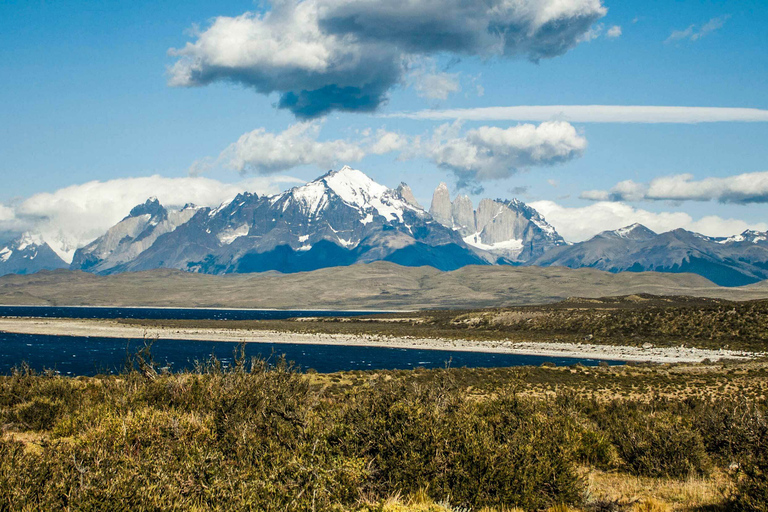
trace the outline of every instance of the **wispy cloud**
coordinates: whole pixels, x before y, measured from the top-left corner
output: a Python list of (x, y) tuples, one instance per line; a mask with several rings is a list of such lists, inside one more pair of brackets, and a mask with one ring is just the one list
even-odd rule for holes
[(724, 177), (711, 177), (696, 181), (691, 173), (656, 178), (647, 183), (639, 183), (632, 180), (622, 181), (609, 190), (592, 190), (583, 192), (580, 197), (587, 200), (602, 201), (717, 201), (723, 203), (743, 204), (760, 203), (768, 203), (768, 172), (756, 172)]
[(607, 30), (606, 36), (607, 38), (614, 39), (620, 37), (622, 34), (622, 30), (621, 26), (615, 25), (611, 27)]
[(768, 110), (749, 108), (660, 106), (583, 105), (548, 105), (546, 106), (505, 106), (463, 109), (431, 110), (393, 113), (385, 116), (421, 120), (509, 121), (544, 121), (559, 120), (571, 122), (594, 123), (696, 123), (719, 122), (768, 122)]
[(677, 41), (688, 40), (695, 42), (713, 32), (718, 30), (723, 27), (725, 23), (730, 17), (730, 15), (726, 15), (714, 18), (713, 18), (699, 28), (692, 24), (685, 29), (673, 31), (665, 41), (665, 43), (669, 43)]

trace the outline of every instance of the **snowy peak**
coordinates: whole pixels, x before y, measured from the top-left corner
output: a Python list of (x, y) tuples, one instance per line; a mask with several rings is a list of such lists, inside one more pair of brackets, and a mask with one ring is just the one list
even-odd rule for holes
[(28, 232), (5, 247), (0, 248), (0, 276), (11, 273), (24, 274), (36, 272), (40, 270), (52, 270), (67, 267), (66, 263), (57, 255), (43, 239), (41, 235)]
[[(404, 199), (400, 193), (376, 182), (362, 172), (347, 166), (337, 171), (332, 171), (321, 177), (305, 185), (294, 188), (277, 198), (291, 196), (303, 205), (307, 214), (311, 217), (316, 217), (326, 209), (335, 196), (345, 204), (359, 211), (365, 217), (376, 214), (382, 217), (388, 222), (403, 221), (403, 215), (406, 210), (414, 211), (421, 210)], [(285, 209), (289, 206), (283, 203)]]
[(645, 240), (649, 240), (656, 237), (658, 234), (643, 225), (635, 222), (634, 224), (615, 230), (603, 232), (596, 236), (606, 238), (614, 238), (640, 241)]
[(768, 242), (768, 232), (762, 232), (754, 230), (747, 230), (742, 233), (718, 241), (719, 243), (724, 244), (744, 242), (758, 244)]

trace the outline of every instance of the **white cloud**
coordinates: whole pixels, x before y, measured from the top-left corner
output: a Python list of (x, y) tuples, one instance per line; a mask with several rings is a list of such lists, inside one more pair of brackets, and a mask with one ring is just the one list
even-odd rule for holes
[(409, 82), (417, 92), (420, 97), (437, 100), (446, 100), (450, 95), (461, 91), (461, 87), (459, 83), (459, 73), (454, 73), (438, 72), (434, 71), (430, 72), (421, 70), (411, 72), (408, 78)]
[(597, 24), (593, 26), (586, 32), (579, 37), (578, 42), (589, 42), (594, 40), (600, 37), (604, 30), (604, 24), (600, 23), (602, 24)]
[(708, 216), (694, 220), (689, 214), (682, 212), (652, 212), (616, 202), (600, 202), (584, 207), (569, 208), (550, 201), (537, 201), (529, 204), (546, 218), (566, 240), (577, 242), (586, 240), (603, 231), (618, 229), (638, 222), (659, 233), (681, 228), (711, 236), (729, 236), (742, 232), (747, 229), (768, 230), (768, 223), (750, 223), (737, 219), (726, 219), (716, 216)]
[(417, 139), (412, 154), (404, 154), (403, 158), (414, 156), (427, 156), (438, 166), (451, 171), (459, 178), (460, 186), (465, 186), (471, 183), (508, 177), (522, 169), (537, 166), (547, 166), (565, 162), (581, 155), (586, 150), (587, 142), (572, 125), (564, 122), (547, 122), (537, 126), (530, 124), (518, 125), (507, 129), (485, 126), (460, 134), (461, 124), (444, 125), (435, 130), (431, 140)]
[(239, 172), (251, 171), (261, 174), (271, 174), (303, 165), (313, 164), (327, 169), (338, 162), (357, 162), (365, 156), (366, 151), (357, 143), (344, 140), (318, 141), (322, 123), (314, 121), (294, 124), (279, 134), (270, 133), (261, 127), (243, 135), (220, 154), (219, 160)]
[(717, 122), (768, 122), (768, 110), (748, 108), (699, 107), (593, 105), (549, 105), (545, 106), (521, 106), (491, 107), (464, 109), (430, 110), (389, 114), (383, 117), (394, 117), (421, 120), (509, 121), (546, 121), (557, 120), (586, 123), (694, 123)]
[(0, 222), (4, 222), (12, 220), (15, 218), (14, 210), (10, 208), (0, 204)]
[(611, 27), (610, 27), (606, 33), (606, 37), (612, 39), (619, 38), (622, 34), (622, 30), (621, 26), (615, 25)]
[[(28, 230), (41, 234), (46, 242), (66, 260), (70, 260), (75, 249), (89, 243), (127, 215), (133, 207), (155, 195), (164, 206), (182, 206), (188, 203), (193, 203), (199, 206), (216, 206), (243, 191), (249, 191), (265, 194), (278, 192), (283, 184), (302, 183), (304, 180), (283, 176), (255, 178), (232, 184), (201, 177), (169, 178), (156, 175), (149, 177), (116, 179), (107, 181), (94, 181), (61, 189), (51, 193), (38, 193), (23, 201), (14, 208), (14, 230)], [(6, 211), (8, 207), (3, 207), (0, 211)]]
[(768, 171), (762, 172), (747, 173), (721, 178), (713, 177), (697, 180), (690, 174), (675, 175), (656, 178), (647, 183), (639, 183), (629, 180), (621, 182), (609, 190), (591, 190), (582, 193), (580, 197), (584, 199), (602, 201), (710, 201), (714, 200), (724, 203), (746, 204), (753, 203), (768, 203)]
[(229, 146), (216, 158), (205, 158), (194, 163), (189, 170), (190, 175), (195, 176), (221, 165), (242, 173), (253, 172), (257, 174), (266, 175), (288, 170), (303, 165), (313, 165), (325, 169), (341, 164), (347, 164), (359, 161), (369, 154), (384, 154), (402, 149), (409, 142), (406, 136), (380, 128), (373, 135), (369, 129), (363, 131), (357, 139), (339, 139), (324, 141), (318, 141), (323, 124), (322, 120), (295, 123), (282, 132), (272, 133), (260, 128), (247, 133)]
[(673, 31), (664, 43), (685, 40), (696, 41), (717, 30), (723, 27), (725, 23), (730, 17), (730, 15), (725, 15), (719, 17), (713, 18), (696, 30), (696, 25), (689, 25), (686, 29), (682, 30)]
[(409, 143), (408, 137), (401, 134), (380, 129), (376, 132), (376, 136), (370, 145), (370, 152), (379, 155), (403, 150)]
[[(178, 60), (168, 69), (170, 86), (200, 86), (220, 81), (236, 82), (253, 88), (261, 94), (280, 93), (279, 107), (288, 109), (300, 118), (319, 117), (333, 110), (373, 111), (386, 101), (389, 90), (402, 82), (409, 59), (442, 54), (481, 56), (524, 57), (533, 61), (562, 55), (577, 44), (594, 23), (608, 12), (600, 0), (400, 0), (392, 2), (372, 0), (274, 0), (271, 11), (264, 14), (246, 13), (236, 17), (216, 17), (207, 29), (193, 32), (193, 40), (182, 48), (168, 50)], [(455, 88), (455, 81), (443, 74), (429, 78), (423, 90), (433, 94), (447, 94)]]

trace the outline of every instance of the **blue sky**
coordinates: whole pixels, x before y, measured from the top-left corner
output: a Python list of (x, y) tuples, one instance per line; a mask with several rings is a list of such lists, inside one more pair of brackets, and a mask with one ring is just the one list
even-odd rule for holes
[[(277, 135), (299, 121), (289, 110), (275, 108), (280, 93), (264, 94), (226, 78), (190, 87), (170, 87), (168, 68), (180, 60), (168, 51), (196, 40), (211, 27), (213, 18), (271, 11), (270, 4), (247, 1), (198, 2), (98, 1), (7, 1), (0, 4), (0, 108), (0, 203), (13, 208), (31, 196), (89, 182), (158, 175), (169, 178), (186, 177), (195, 161), (212, 160), (241, 136), (258, 128)], [(420, 96), (410, 74), (386, 91), (387, 100), (374, 112), (332, 111), (315, 122), (318, 143), (342, 139), (357, 144), (369, 129), (399, 134), (412, 146), (417, 135), (426, 141), (444, 121), (390, 117), (386, 115), (424, 110), (535, 105), (645, 105), (768, 109), (768, 3), (756, 1), (728, 2), (604, 1), (607, 13), (591, 24), (594, 38), (585, 37), (562, 55), (532, 63), (526, 58), (441, 51), (417, 57), (424, 74), (447, 73), (460, 89), (443, 99)], [(768, 171), (768, 122), (727, 122), (688, 124), (592, 123), (569, 121), (588, 145), (560, 162), (541, 165), (522, 164), (499, 179), (471, 178), (462, 193), (485, 189), (473, 198), (518, 196), (527, 202), (556, 202), (561, 215), (595, 207), (595, 201), (579, 198), (586, 190), (609, 190), (624, 179), (645, 184), (658, 177), (691, 174), (698, 180)], [(686, 226), (712, 231), (748, 226), (763, 227), (768, 209), (762, 199), (722, 203), (717, 198), (706, 200), (621, 199), (622, 206), (655, 214), (684, 213), (692, 219)], [(368, 155), (352, 163), (378, 181), (393, 187), (406, 180), (421, 201), (427, 203), (436, 184), (444, 180), (457, 192), (462, 171), (436, 164), (434, 154), (425, 150), (404, 158), (401, 151)], [(243, 175), (221, 160), (205, 168), (205, 177), (228, 184), (268, 174), (256, 165)], [(289, 176), (308, 181), (326, 170), (323, 162), (269, 169), (269, 176)], [(485, 121), (467, 121), (457, 128), (460, 138), (481, 127), (512, 128), (526, 120)], [(707, 216), (718, 216), (716, 224), (695, 223)], [(622, 28), (617, 38), (606, 35), (612, 26)], [(740, 220), (721, 226), (720, 220)]]

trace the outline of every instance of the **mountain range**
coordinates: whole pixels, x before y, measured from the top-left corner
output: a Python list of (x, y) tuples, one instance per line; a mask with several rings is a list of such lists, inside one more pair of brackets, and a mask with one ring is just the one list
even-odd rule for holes
[(429, 211), (418, 204), (410, 188), (403, 183), (393, 190), (374, 181), (360, 171), (347, 167), (276, 195), (241, 194), (216, 208), (189, 205), (176, 209), (165, 207), (155, 197), (132, 209), (129, 215), (91, 243), (77, 250), (71, 262), (65, 262), (41, 237), (26, 234), (0, 250), (0, 275), (67, 268), (105, 275), (125, 272), (167, 268), (199, 273), (222, 274), (273, 271), (287, 273), (386, 260), (404, 266), (430, 266), (440, 270), (453, 270), (469, 265), (504, 265), (588, 267), (616, 273), (650, 271), (698, 274), (721, 286), (738, 286), (768, 279), (768, 233), (750, 231), (728, 238), (713, 238), (680, 229), (660, 234), (638, 224), (600, 234), (584, 242), (569, 245), (537, 211), (519, 200), (481, 199), (476, 209), (468, 195), (452, 198), (444, 182), (436, 188)]

